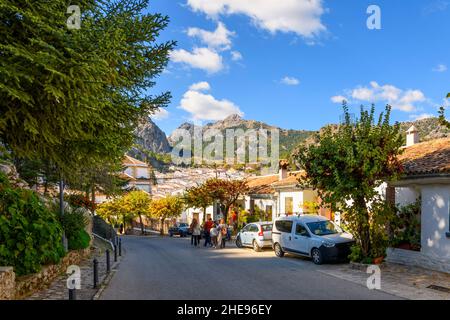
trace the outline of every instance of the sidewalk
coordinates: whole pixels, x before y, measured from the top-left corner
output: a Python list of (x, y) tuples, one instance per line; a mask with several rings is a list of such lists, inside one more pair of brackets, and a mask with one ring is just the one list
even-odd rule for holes
[[(103, 288), (105, 282), (109, 281), (110, 276), (114, 274), (115, 270), (120, 262), (121, 258), (118, 255), (118, 261), (114, 263), (114, 252), (110, 250), (111, 272), (109, 275), (106, 271), (106, 247), (95, 246), (91, 255), (90, 258), (82, 262), (79, 266), (81, 270), (81, 289), (76, 290), (76, 300), (92, 300), (96, 296), (97, 292)], [(66, 282), (68, 276), (64, 274), (60, 276), (47, 288), (33, 294), (24, 300), (68, 300), (69, 296)], [(93, 260), (95, 257), (98, 261), (98, 283), (97, 288), (93, 288)]]
[[(412, 267), (389, 263), (384, 262), (380, 267), (381, 271), (381, 291), (383, 291), (407, 299), (420, 300), (427, 299), (450, 300), (450, 292), (445, 292), (427, 287), (434, 286), (450, 289), (450, 274), (424, 269), (416, 267)], [(367, 280), (371, 274), (366, 273), (367, 268), (358, 268), (351, 264), (343, 265), (323, 265), (318, 271), (323, 273), (329, 275), (366, 286)]]

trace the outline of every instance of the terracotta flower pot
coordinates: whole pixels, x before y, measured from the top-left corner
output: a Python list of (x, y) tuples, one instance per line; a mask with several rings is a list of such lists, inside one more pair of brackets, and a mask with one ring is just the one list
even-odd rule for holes
[(382, 256), (380, 257), (378, 257), (373, 259), (373, 263), (378, 265), (382, 263), (384, 259), (384, 257)]

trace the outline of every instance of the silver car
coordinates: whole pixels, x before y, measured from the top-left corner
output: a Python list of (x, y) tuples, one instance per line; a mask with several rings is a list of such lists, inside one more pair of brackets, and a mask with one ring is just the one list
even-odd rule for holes
[(315, 215), (301, 215), (297, 216), (282, 217), (275, 220), (272, 233), (272, 240), (275, 253), (278, 257), (282, 257), (287, 253), (310, 257), (315, 264), (321, 264), (327, 261), (346, 260), (351, 251), (350, 249), (354, 242), (352, 235), (345, 232), (333, 222), (321, 216)]
[(259, 252), (264, 247), (272, 247), (272, 222), (256, 222), (247, 224), (237, 235), (236, 240), (236, 246), (240, 248), (244, 247), (253, 247), (254, 251)]

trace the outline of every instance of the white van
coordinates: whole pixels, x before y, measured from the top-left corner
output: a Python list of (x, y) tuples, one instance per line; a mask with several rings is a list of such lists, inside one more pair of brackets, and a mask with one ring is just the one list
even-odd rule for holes
[(289, 216), (277, 218), (273, 223), (272, 238), (273, 246), (275, 253), (278, 257), (282, 257), (287, 253), (310, 257), (315, 264), (321, 264), (327, 261), (345, 260), (350, 253), (350, 249), (354, 242), (352, 235), (343, 231), (339, 226), (324, 217), (316, 215), (299, 215), (297, 216)]

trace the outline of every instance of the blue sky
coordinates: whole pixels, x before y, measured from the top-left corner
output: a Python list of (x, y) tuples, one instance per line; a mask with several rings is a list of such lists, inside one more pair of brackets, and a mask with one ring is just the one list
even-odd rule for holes
[[(168, 15), (172, 21), (159, 40), (176, 40), (178, 44), (167, 69), (157, 80), (157, 86), (151, 89), (153, 93), (169, 90), (173, 96), (171, 105), (153, 119), (168, 134), (185, 121), (205, 123), (223, 118), (232, 113), (241, 113), (244, 118), (262, 121), (284, 128), (315, 130), (328, 123), (336, 123), (342, 113), (341, 100), (345, 98), (355, 113), (361, 104), (368, 105), (374, 102), (380, 112), (388, 102), (393, 105), (392, 119), (396, 121), (405, 121), (437, 114), (437, 107), (447, 102), (443, 98), (450, 90), (450, 0), (383, 0), (349, 0), (343, 1), (315, 0), (152, 0), (147, 10)], [(370, 15), (366, 12), (369, 5), (378, 5), (381, 10), (381, 30), (368, 30), (366, 23)]]

